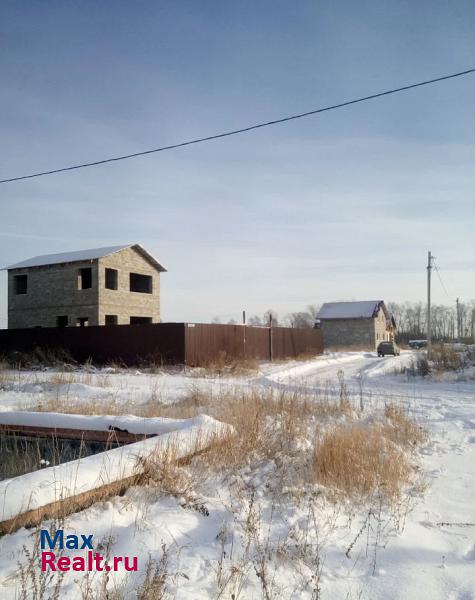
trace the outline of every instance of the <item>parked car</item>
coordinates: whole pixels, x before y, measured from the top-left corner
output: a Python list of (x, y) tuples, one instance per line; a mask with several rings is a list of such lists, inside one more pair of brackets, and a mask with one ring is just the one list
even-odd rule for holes
[(408, 344), (410, 348), (414, 349), (418, 349), (427, 347), (427, 340), (409, 340)]
[(400, 356), (400, 349), (394, 341), (384, 341), (379, 344), (377, 348), (377, 353), (379, 357), (389, 355)]

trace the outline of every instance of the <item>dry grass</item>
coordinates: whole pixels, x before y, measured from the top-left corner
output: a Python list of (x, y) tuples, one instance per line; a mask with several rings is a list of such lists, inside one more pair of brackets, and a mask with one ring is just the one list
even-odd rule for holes
[(280, 358), (273, 357), (272, 362), (274, 364), (284, 364), (289, 363), (295, 361), (302, 362), (309, 361), (313, 361), (324, 356), (323, 354), (319, 354), (315, 352), (303, 352), (298, 355)]
[(72, 399), (68, 395), (62, 396), (60, 394), (40, 400), (34, 408), (35, 411), (42, 412), (50, 412), (70, 414), (91, 415), (119, 415), (130, 414), (130, 405), (119, 404), (115, 399), (107, 400), (101, 399), (97, 401), (92, 400), (84, 401), (80, 401)]
[(59, 394), (42, 400), (36, 405), (34, 410), (41, 412), (55, 412), (69, 414), (94, 415), (110, 415), (117, 416), (130, 414), (146, 418), (160, 417), (175, 418), (191, 418), (202, 412), (201, 407), (208, 406), (210, 401), (210, 397), (193, 389), (186, 397), (172, 404), (165, 404), (156, 399), (144, 404), (133, 405), (118, 401), (115, 397), (89, 400), (78, 400), (66, 395)]
[(6, 354), (4, 358), (12, 367), (24, 367), (51, 366), (62, 367), (65, 365), (72, 365), (77, 364), (68, 351), (62, 348), (36, 347), (30, 352), (23, 352), (13, 351)]
[(68, 397), (54, 397), (44, 401), (36, 408), (42, 411), (75, 414), (104, 414), (117, 415), (133, 413), (138, 416), (149, 417), (190, 418), (202, 413), (207, 414), (234, 427), (235, 435), (225, 439), (216, 441), (206, 456), (209, 466), (217, 470), (240, 466), (260, 457), (273, 457), (279, 452), (291, 452), (301, 438), (310, 439), (316, 424), (336, 418), (352, 418), (352, 410), (345, 397), (336, 398), (330, 394), (319, 396), (312, 396), (302, 390), (289, 391), (269, 389), (242, 389), (237, 387), (228, 391), (221, 391), (216, 394), (194, 388), (184, 399), (172, 404), (166, 404), (155, 402), (132, 407), (114, 400), (93, 402), (78, 402)]
[(63, 371), (58, 371), (52, 374), (47, 381), (51, 384), (59, 386), (65, 386), (69, 387), (73, 384), (79, 384), (104, 388), (110, 386), (110, 376), (106, 373), (95, 373), (91, 371), (69, 371), (61, 370)]
[(462, 371), (467, 365), (467, 357), (461, 352), (456, 350), (453, 346), (445, 344), (440, 344), (433, 347), (431, 355), (431, 362), (434, 369), (439, 372), (454, 371)]
[[(42, 404), (41, 410), (82, 414), (105, 414), (118, 415), (132, 412), (138, 416), (149, 417), (188, 418), (204, 413), (232, 426), (235, 433), (223, 439), (212, 440), (207, 452), (198, 457), (196, 462), (209, 471), (229, 472), (249, 464), (255, 464), (264, 459), (274, 459), (279, 456), (293, 456), (301, 471), (310, 468), (315, 480), (349, 497), (365, 497), (379, 490), (387, 499), (396, 497), (410, 477), (412, 471), (404, 450), (412, 450), (427, 440), (427, 433), (397, 404), (387, 404), (384, 410), (383, 420), (372, 424), (355, 424), (355, 415), (341, 386), (338, 390), (318, 396), (309, 395), (305, 390), (284, 390), (237, 387), (215, 393), (194, 388), (185, 398), (171, 405), (156, 401), (134, 407), (114, 401), (83, 404), (60, 398), (54, 398)], [(333, 427), (316, 446), (313, 455), (311, 448), (314, 444), (315, 429), (322, 431), (329, 426)], [(301, 452), (302, 442), (310, 448), (308, 453)], [(162, 483), (168, 479), (162, 468)], [(163, 487), (170, 489), (174, 487), (168, 483)]]
[[(56, 571), (48, 570), (43, 571), (38, 568), (41, 560), (40, 531), (41, 527), (36, 527), (33, 533), (33, 542), (32, 547), (23, 546), (23, 555), (18, 565), (18, 571), (17, 575), (19, 580), (18, 596), (19, 600), (59, 600), (62, 595), (61, 590), (63, 583), (65, 573)], [(57, 519), (51, 525), (51, 529), (55, 531), (62, 528), (64, 520)], [(60, 549), (58, 553), (59, 557), (64, 555), (64, 550)]]
[(169, 569), (168, 564), (168, 549), (164, 543), (162, 546), (162, 555), (159, 561), (153, 561), (150, 557), (147, 563), (144, 579), (141, 586), (137, 589), (137, 600), (164, 600), (169, 597), (168, 590)]
[(287, 361), (289, 360), (302, 361), (312, 361), (318, 358), (324, 357), (323, 356), (323, 354), (315, 352), (305, 352), (298, 354), (296, 357), (287, 359)]
[[(145, 417), (190, 418), (202, 413), (207, 414), (222, 422), (233, 426), (235, 434), (223, 439), (215, 440), (206, 454), (207, 465), (217, 470), (240, 466), (249, 463), (253, 458), (272, 457), (278, 452), (288, 450), (298, 438), (306, 435), (308, 425), (313, 420), (344, 415), (348, 416), (351, 412), (348, 403), (326, 399), (318, 402), (301, 392), (283, 392), (271, 390), (244, 390), (236, 389), (215, 394), (194, 389), (184, 399), (172, 404), (151, 403), (134, 408), (134, 414)], [(103, 414), (123, 414), (130, 411), (130, 406), (125, 406), (114, 403), (101, 403), (100, 407), (55, 402), (43, 405), (44, 410), (52, 409), (62, 412), (99, 412)]]
[(428, 441), (428, 434), (426, 430), (411, 418), (401, 406), (394, 404), (386, 405), (384, 414), (388, 422), (383, 427), (383, 432), (384, 436), (400, 446), (402, 448), (413, 448)]
[(310, 415), (319, 411), (328, 413), (339, 410), (337, 405), (327, 404), (317, 407), (306, 399), (300, 398), (298, 394), (278, 393), (271, 391), (234, 390), (217, 394), (207, 393), (194, 390), (190, 395), (178, 402), (168, 405), (147, 405), (140, 411), (141, 415), (177, 418), (189, 418), (204, 412), (222, 422), (233, 426), (235, 433), (223, 438), (210, 440), (209, 448), (203, 459), (207, 468), (218, 470), (236, 468), (257, 459), (273, 456), (284, 447), (288, 448), (299, 435), (303, 434)]
[(337, 497), (342, 496), (355, 499), (364, 500), (377, 494), (390, 501), (399, 497), (405, 484), (410, 481), (412, 468), (402, 449), (386, 437), (384, 428), (377, 424), (370, 425), (353, 425), (349, 427), (337, 427), (326, 433), (321, 441), (315, 448), (313, 470), (315, 481), (334, 490)]
[(217, 357), (206, 362), (194, 372), (196, 376), (202, 377), (205, 376), (211, 377), (224, 375), (231, 376), (240, 376), (254, 374), (259, 371), (259, 363), (255, 358), (247, 357), (237, 357), (229, 356), (225, 351), (221, 351)]
[(213, 398), (212, 394), (203, 392), (196, 388), (192, 388), (188, 395), (174, 403), (150, 402), (146, 404), (139, 406), (135, 414), (145, 417), (189, 418), (191, 418), (203, 412), (207, 413), (206, 407), (213, 403)]
[(212, 444), (214, 440), (210, 437), (205, 439), (198, 434), (195, 438), (194, 443), (187, 456), (183, 457), (173, 442), (166, 448), (153, 453), (141, 460), (137, 466), (140, 473), (137, 481), (138, 485), (147, 485), (160, 496), (166, 494), (177, 497), (184, 508), (193, 508), (204, 514), (209, 513), (203, 504), (199, 502), (195, 493), (199, 478), (197, 473), (192, 469), (188, 468), (195, 456), (200, 453), (207, 444)]
[(293, 453), (300, 439), (307, 438), (314, 422), (331, 417), (350, 416), (349, 407), (344, 403), (327, 399), (318, 401), (301, 391), (255, 390), (235, 390), (213, 398), (206, 411), (219, 421), (232, 425), (236, 434), (215, 443), (206, 454), (205, 458), (208, 466), (216, 470), (236, 468), (264, 458), (273, 458), (280, 453)]
[(12, 378), (11, 373), (8, 372), (11, 368), (9, 364), (4, 360), (0, 358), (0, 389), (11, 382)]

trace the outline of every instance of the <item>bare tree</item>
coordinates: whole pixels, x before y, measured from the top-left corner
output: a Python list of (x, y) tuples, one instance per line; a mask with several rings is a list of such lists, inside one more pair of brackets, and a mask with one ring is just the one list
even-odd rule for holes
[(277, 312), (272, 309), (268, 309), (264, 314), (263, 319), (263, 323), (268, 326), (271, 322), (271, 316), (272, 318), (272, 322), (273, 326), (278, 326), (279, 322), (278, 321), (278, 317)]
[(250, 316), (248, 320), (248, 324), (252, 326), (261, 326), (263, 325), (262, 320), (258, 315), (252, 315), (254, 316)]
[[(459, 337), (463, 340), (475, 340), (475, 299), (470, 302), (459, 302), (459, 315), (457, 316), (455, 305), (450, 306), (433, 304), (431, 308), (432, 335), (434, 340), (443, 341), (454, 340), (457, 335), (457, 317), (459, 318), (460, 330)], [(408, 302), (401, 303), (389, 302), (387, 307), (396, 320), (398, 337), (402, 342), (411, 339), (425, 338), (427, 334), (427, 317), (425, 304)]]
[(319, 309), (319, 307), (315, 305), (308, 305), (306, 309), (307, 310), (287, 314), (285, 318), (285, 323), (289, 326), (295, 328), (313, 328), (315, 324), (315, 320)]

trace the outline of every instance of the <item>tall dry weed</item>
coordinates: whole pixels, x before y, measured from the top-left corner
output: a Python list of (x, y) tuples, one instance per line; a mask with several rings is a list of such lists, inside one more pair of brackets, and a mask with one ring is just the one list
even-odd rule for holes
[(402, 448), (413, 448), (428, 441), (428, 432), (412, 418), (408, 415), (407, 411), (402, 406), (392, 403), (386, 405), (384, 413), (387, 421), (383, 427), (383, 432), (384, 436), (400, 446)]
[(399, 496), (404, 485), (410, 481), (411, 467), (403, 451), (384, 435), (384, 430), (379, 424), (364, 425), (356, 424), (348, 427), (340, 426), (328, 431), (316, 446), (314, 452), (313, 473), (315, 481), (333, 490), (336, 495), (362, 500), (370, 497), (377, 493), (391, 502)]
[(195, 375), (200, 377), (205, 376), (211, 377), (224, 375), (239, 376), (243, 376), (257, 373), (259, 370), (259, 363), (256, 358), (248, 357), (239, 357), (231, 356), (224, 351), (221, 351), (216, 357), (205, 362), (202, 367), (196, 369)]

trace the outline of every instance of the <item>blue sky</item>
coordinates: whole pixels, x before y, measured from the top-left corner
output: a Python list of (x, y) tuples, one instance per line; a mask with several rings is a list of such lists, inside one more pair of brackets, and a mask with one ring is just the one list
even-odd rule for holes
[[(475, 298), (474, 205), (475, 159), (474, 75), (235, 137), (119, 163), (0, 186), (0, 257), (4, 265), (38, 254), (139, 241), (170, 270), (162, 277), (163, 320), (208, 320), (217, 315), (237, 317), (243, 308), (252, 313), (274, 308), (280, 315), (325, 301), (350, 299), (424, 300), (427, 249), (435, 253), (450, 297), (434, 282), (435, 302)], [(475, 5), (472, 1), (273, 2), (2, 2), (0, 10), (0, 179), (160, 146), (306, 110), (471, 67), (475, 64)], [(5, 273), (0, 279), (0, 326), (6, 326)]]

